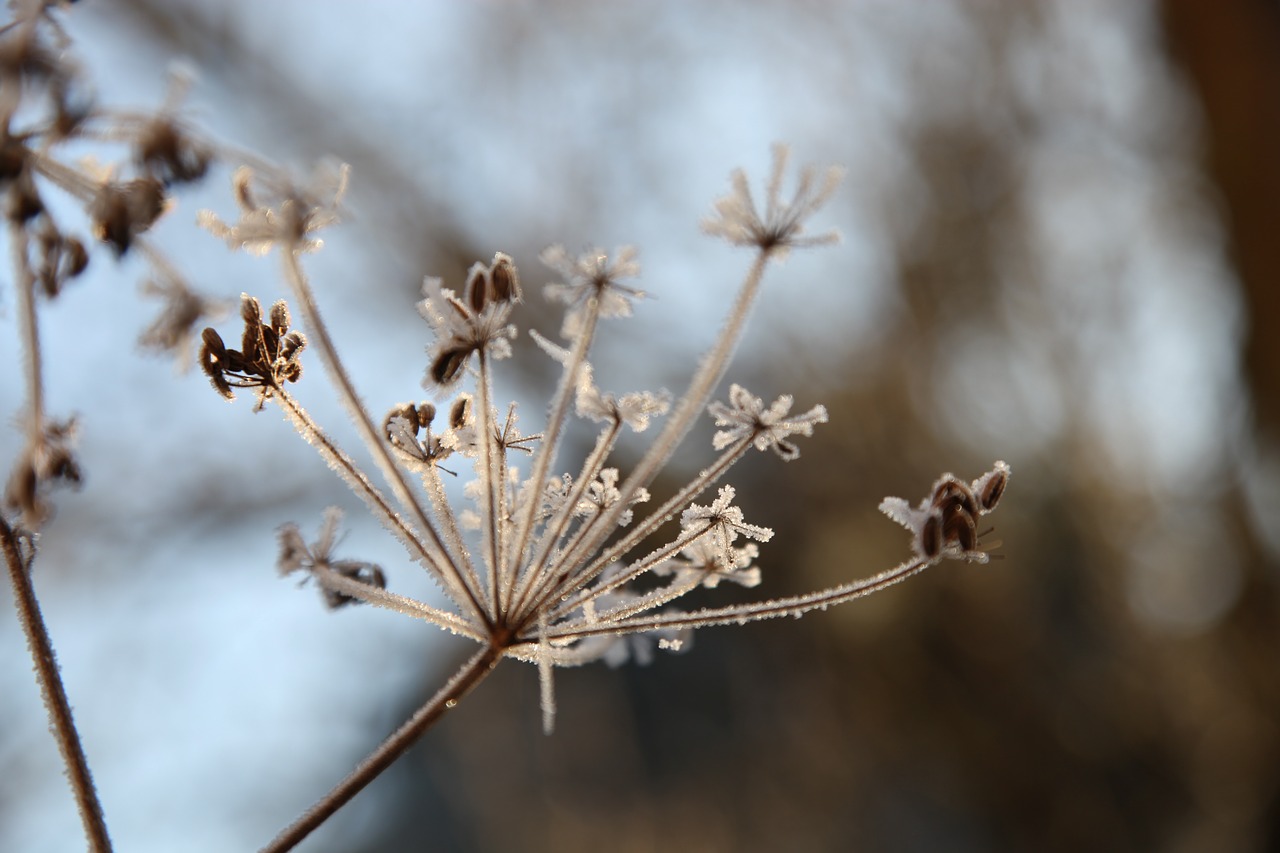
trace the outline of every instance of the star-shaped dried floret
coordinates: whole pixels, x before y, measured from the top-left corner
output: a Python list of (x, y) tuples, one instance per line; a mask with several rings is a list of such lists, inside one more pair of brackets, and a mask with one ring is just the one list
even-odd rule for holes
[(732, 192), (715, 203), (715, 215), (704, 220), (702, 226), (706, 233), (723, 237), (735, 245), (756, 247), (777, 257), (785, 255), (789, 248), (832, 244), (840, 240), (837, 232), (831, 231), (815, 236), (803, 236), (805, 220), (825, 204), (843, 177), (843, 170), (833, 167), (824, 171), (820, 184), (811, 168), (802, 169), (793, 198), (788, 202), (781, 199), (781, 185), (789, 154), (788, 147), (776, 144), (773, 148), (773, 166), (766, 190), (766, 204), (762, 214), (757, 209), (744, 172), (740, 169), (732, 173)]
[(758, 450), (772, 449), (782, 460), (791, 461), (800, 455), (799, 448), (786, 438), (794, 433), (810, 437), (816, 424), (828, 422), (826, 407), (819, 405), (804, 413), (787, 418), (794, 400), (789, 394), (779, 397), (766, 409), (761, 398), (754, 397), (742, 386), (732, 384), (729, 393), (729, 406), (719, 402), (712, 403), (707, 410), (715, 417), (717, 426), (729, 428), (717, 432), (713, 438), (713, 448), (721, 450), (738, 441), (749, 438)]
[(741, 508), (732, 505), (736, 492), (732, 486), (721, 486), (716, 500), (707, 507), (691, 504), (682, 514), (680, 524), (686, 532), (700, 528), (708, 531), (706, 539), (713, 549), (721, 566), (729, 567), (737, 561), (732, 544), (739, 535), (761, 542), (768, 542), (774, 534), (771, 529), (746, 523)]
[(244, 250), (255, 255), (265, 255), (278, 243), (291, 252), (306, 252), (318, 250), (323, 243), (310, 235), (339, 221), (338, 210), (347, 185), (349, 167), (344, 164), (336, 167), (323, 162), (304, 187), (281, 178), (257, 174), (249, 166), (242, 166), (232, 175), (233, 186), (241, 213), (240, 219), (234, 223), (226, 223), (209, 210), (201, 211), (197, 222), (216, 236), (225, 240), (231, 248)]
[[(680, 584), (679, 576), (692, 572), (702, 587), (715, 588), (721, 581), (728, 580), (749, 588), (757, 586), (761, 581), (761, 570), (752, 565), (759, 552), (758, 546), (752, 541), (741, 547), (730, 547), (727, 555), (716, 548), (706, 537), (698, 539), (681, 551), (681, 557), (662, 561), (651, 570), (657, 576), (678, 575), (675, 583)], [(730, 560), (724, 563), (726, 555)]]
[(594, 248), (575, 258), (571, 258), (563, 246), (555, 245), (544, 250), (539, 257), (545, 265), (564, 276), (565, 282), (546, 285), (543, 293), (549, 301), (559, 302), (569, 307), (560, 333), (567, 338), (576, 337), (580, 330), (585, 310), (594, 300), (598, 306), (599, 316), (604, 318), (631, 316), (631, 301), (645, 296), (644, 291), (620, 284), (619, 280), (638, 276), (640, 268), (636, 259), (636, 249), (630, 246), (620, 247), (612, 260), (602, 249)]

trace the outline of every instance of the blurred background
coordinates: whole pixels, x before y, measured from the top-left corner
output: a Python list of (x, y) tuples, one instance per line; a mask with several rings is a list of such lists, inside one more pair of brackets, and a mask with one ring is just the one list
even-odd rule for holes
[[(326, 156), (352, 164), (350, 219), (308, 264), (336, 337), (373, 412), (420, 397), (428, 330), (412, 310), (424, 274), (460, 285), (466, 266), (505, 250), (519, 265), (528, 295), (551, 278), (535, 261), (541, 248), (638, 245), (649, 299), (608, 329), (595, 363), (606, 390), (683, 389), (689, 365), (711, 340), (749, 257), (697, 233), (735, 166), (762, 181), (773, 141), (789, 142), (798, 162), (845, 165), (848, 179), (814, 226), (840, 228), (843, 245), (793, 256), (774, 272), (728, 381), (832, 413), (794, 465), (752, 456), (731, 475), (749, 519), (778, 531), (762, 552), (763, 596), (788, 595), (879, 572), (908, 555), (907, 535), (875, 510), (885, 494), (919, 499), (943, 470), (971, 479), (1002, 457), (1015, 471), (992, 535), (1004, 543), (991, 565), (946, 564), (883, 594), (807, 619), (699, 632), (691, 651), (640, 667), (563, 671), (556, 734), (541, 735), (535, 671), (508, 663), (303, 850), (775, 851), (1280, 851), (1280, 335), (1265, 330), (1280, 310), (1280, 158), (1280, 9), (1265, 0), (915, 4), (889, 2), (532, 3), (89, 2), (74, 7), (66, 23), (104, 104), (152, 108), (163, 99), (172, 62), (196, 70), (191, 115), (220, 137), (300, 168)], [(135, 295), (143, 264), (102, 259), (43, 316), (53, 414), (80, 413), (86, 488), (63, 496), (42, 540), (36, 581), (119, 850), (253, 850), (322, 793), (440, 684), (470, 648), (419, 623), (370, 608), (325, 613), (316, 592), (276, 578), (274, 528), (294, 520), (311, 534), (328, 504), (351, 509), (340, 555), (380, 561), (394, 590), (431, 597), (430, 585), (277, 415), (219, 401), (201, 376), (136, 351), (154, 306)], [(0, 850), (72, 851), (83, 841), (14, 618), (0, 615)], [(233, 213), (225, 170), (183, 196), (156, 236), (206, 294), (281, 296), (277, 260), (236, 257), (192, 225), (196, 209)], [(554, 379), (544, 356), (524, 349), (503, 366), (529, 432), (536, 428)], [(318, 419), (355, 446), (315, 369), (298, 393)], [(674, 488), (711, 455), (705, 429), (656, 488)], [(18, 358), (11, 289), (0, 287), (0, 359)], [(16, 416), (25, 392), (14, 373), (0, 385), (0, 407)], [(553, 333), (558, 322), (534, 298), (522, 325)], [(0, 459), (18, 454), (18, 430), (0, 434)]]

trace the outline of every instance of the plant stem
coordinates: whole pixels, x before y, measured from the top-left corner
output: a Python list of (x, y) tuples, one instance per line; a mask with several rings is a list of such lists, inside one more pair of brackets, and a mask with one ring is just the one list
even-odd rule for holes
[(501, 658), (502, 648), (487, 645), (463, 665), (438, 692), (331, 791), (262, 849), (262, 853), (281, 853), (292, 849), (354, 797), (409, 749), (428, 729), (490, 673)]
[(27, 640), (54, 736), (61, 752), (84, 827), (89, 850), (95, 853), (111, 853), (111, 846), (102, 810), (59, 672), (51, 640), (44, 622), (31, 580), (28, 561), (24, 560), (18, 542), (18, 536), (6, 521), (0, 516), (0, 544), (14, 591), (16, 609)]
[[(358, 396), (342, 363), (315, 302), (313, 293), (299, 262), (297, 250), (286, 247), (283, 253), (286, 280), (292, 289), (304, 319), (311, 343), (315, 346), (334, 386), (397, 500), (428, 539), (433, 552), (424, 554), (425, 558), (453, 575), (458, 585), (465, 587), (460, 566), (462, 558), (452, 555), (433, 524), (407, 484), (391, 456), (384, 440), (374, 426)], [(467, 602), (479, 618), (486, 618), (482, 602), (472, 599)]]
[(19, 223), (12, 223), (10, 229), (10, 238), (17, 284), (16, 290), (19, 304), (20, 322), (26, 364), (29, 404), (27, 428), (29, 446), (34, 447), (40, 442), (43, 432), (44, 411), (43, 396), (43, 376), (38, 322), (35, 301), (35, 279), (28, 260), (28, 236), (26, 231)]

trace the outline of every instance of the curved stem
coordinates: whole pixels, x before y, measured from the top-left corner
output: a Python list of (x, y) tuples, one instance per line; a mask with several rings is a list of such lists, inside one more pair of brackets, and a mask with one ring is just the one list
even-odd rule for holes
[(0, 544), (14, 591), (15, 603), (21, 625), (26, 636), (50, 722), (50, 728), (59, 746), (76, 800), (90, 850), (94, 853), (108, 853), (112, 849), (101, 807), (60, 675), (53, 648), (31, 581), (29, 561), (23, 559), (15, 530), (0, 516)]
[(292, 849), (354, 797), (401, 756), (438, 720), (493, 670), (502, 655), (502, 649), (492, 646), (487, 646), (469, 660), (438, 692), (331, 791), (262, 849), (262, 853), (279, 853)]

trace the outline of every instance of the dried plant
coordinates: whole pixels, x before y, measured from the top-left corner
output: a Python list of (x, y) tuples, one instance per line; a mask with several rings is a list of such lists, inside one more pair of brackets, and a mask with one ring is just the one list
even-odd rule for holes
[[(730, 581), (749, 588), (760, 584), (759, 548), (774, 532), (746, 520), (723, 476), (753, 448), (792, 462), (801, 454), (794, 437), (809, 436), (828, 416), (821, 404), (795, 413), (789, 394), (768, 402), (734, 383), (724, 401), (713, 401), (770, 265), (797, 249), (835, 244), (834, 232), (811, 234), (806, 227), (840, 183), (840, 170), (802, 170), (790, 195), (784, 193), (788, 151), (778, 145), (760, 206), (740, 171), (703, 229), (751, 252), (751, 262), (718, 335), (679, 397), (662, 392), (607, 393), (599, 387), (589, 358), (603, 322), (625, 317), (646, 294), (629, 283), (640, 274), (635, 249), (543, 252), (540, 260), (560, 277), (543, 295), (564, 308), (558, 341), (530, 332), (541, 349), (559, 365), (559, 382), (537, 432), (521, 432), (515, 404), (501, 407), (494, 397), (496, 364), (511, 355), (515, 313), (525, 297), (514, 258), (502, 253), (472, 267), (458, 289), (427, 278), (419, 310), (434, 334), (423, 383), (433, 400), (398, 404), (376, 419), (357, 394), (327, 328), (300, 259), (322, 245), (317, 233), (338, 222), (348, 171), (322, 167), (308, 181), (205, 138), (178, 119), (176, 98), (150, 116), (108, 112), (77, 100), (76, 73), (47, 46), (61, 35), (47, 3), (18, 4), (0, 45), (4, 124), (0, 158), (28, 362), (28, 443), (9, 480), (5, 501), (15, 520), (0, 520), (4, 550), (44, 687), (94, 850), (110, 846), (30, 583), (35, 531), (48, 514), (48, 487), (79, 478), (80, 467), (70, 449), (74, 420), (54, 421), (43, 414), (35, 297), (52, 298), (86, 268), (86, 244), (53, 222), (40, 198), (49, 183), (80, 199), (95, 238), (117, 256), (140, 249), (156, 271), (146, 291), (165, 298), (165, 314), (143, 334), (145, 344), (182, 350), (216, 303), (197, 295), (147, 241), (147, 231), (165, 211), (174, 186), (202, 178), (213, 162), (237, 164), (232, 184), (240, 215), (231, 222), (205, 211), (199, 222), (232, 248), (263, 256), (275, 250), (304, 333), (296, 330), (284, 300), (265, 311), (256, 297), (242, 295), (238, 350), (211, 326), (200, 334), (199, 364), (218, 395), (233, 400), (237, 389), (253, 389), (256, 412), (273, 403), (435, 581), (452, 606), (439, 607), (391, 592), (388, 574), (372, 563), (334, 555), (340, 515), (330, 509), (313, 543), (293, 524), (280, 529), (279, 571), (312, 579), (331, 609), (364, 602), (415, 617), (476, 642), (480, 648), (399, 730), (265, 849), (289, 850), (385, 769), (505, 657), (539, 667), (544, 727), (551, 732), (555, 713), (553, 668), (649, 659), (654, 648), (678, 652), (696, 629), (801, 614), (869, 595), (945, 559), (987, 562), (980, 519), (997, 507), (1011, 472), (1003, 462), (971, 482), (945, 474), (917, 506), (889, 497), (880, 508), (911, 532), (912, 558), (879, 574), (801, 596), (687, 611), (670, 606), (694, 589)], [(293, 390), (311, 353), (317, 354), (380, 471), (382, 487), (304, 409)], [(692, 479), (658, 502), (649, 490), (704, 412), (714, 419), (713, 458)], [(129, 145), (128, 178), (68, 164), (56, 156), (60, 142), (81, 136)], [(566, 431), (575, 419), (598, 430), (591, 451), (562, 474)], [(613, 452), (625, 429), (638, 434), (654, 427), (658, 434), (631, 469), (622, 471)], [(45, 97), (43, 120), (18, 129), (15, 116), (36, 91)], [(442, 474), (470, 471), (462, 508), (451, 504)]]

